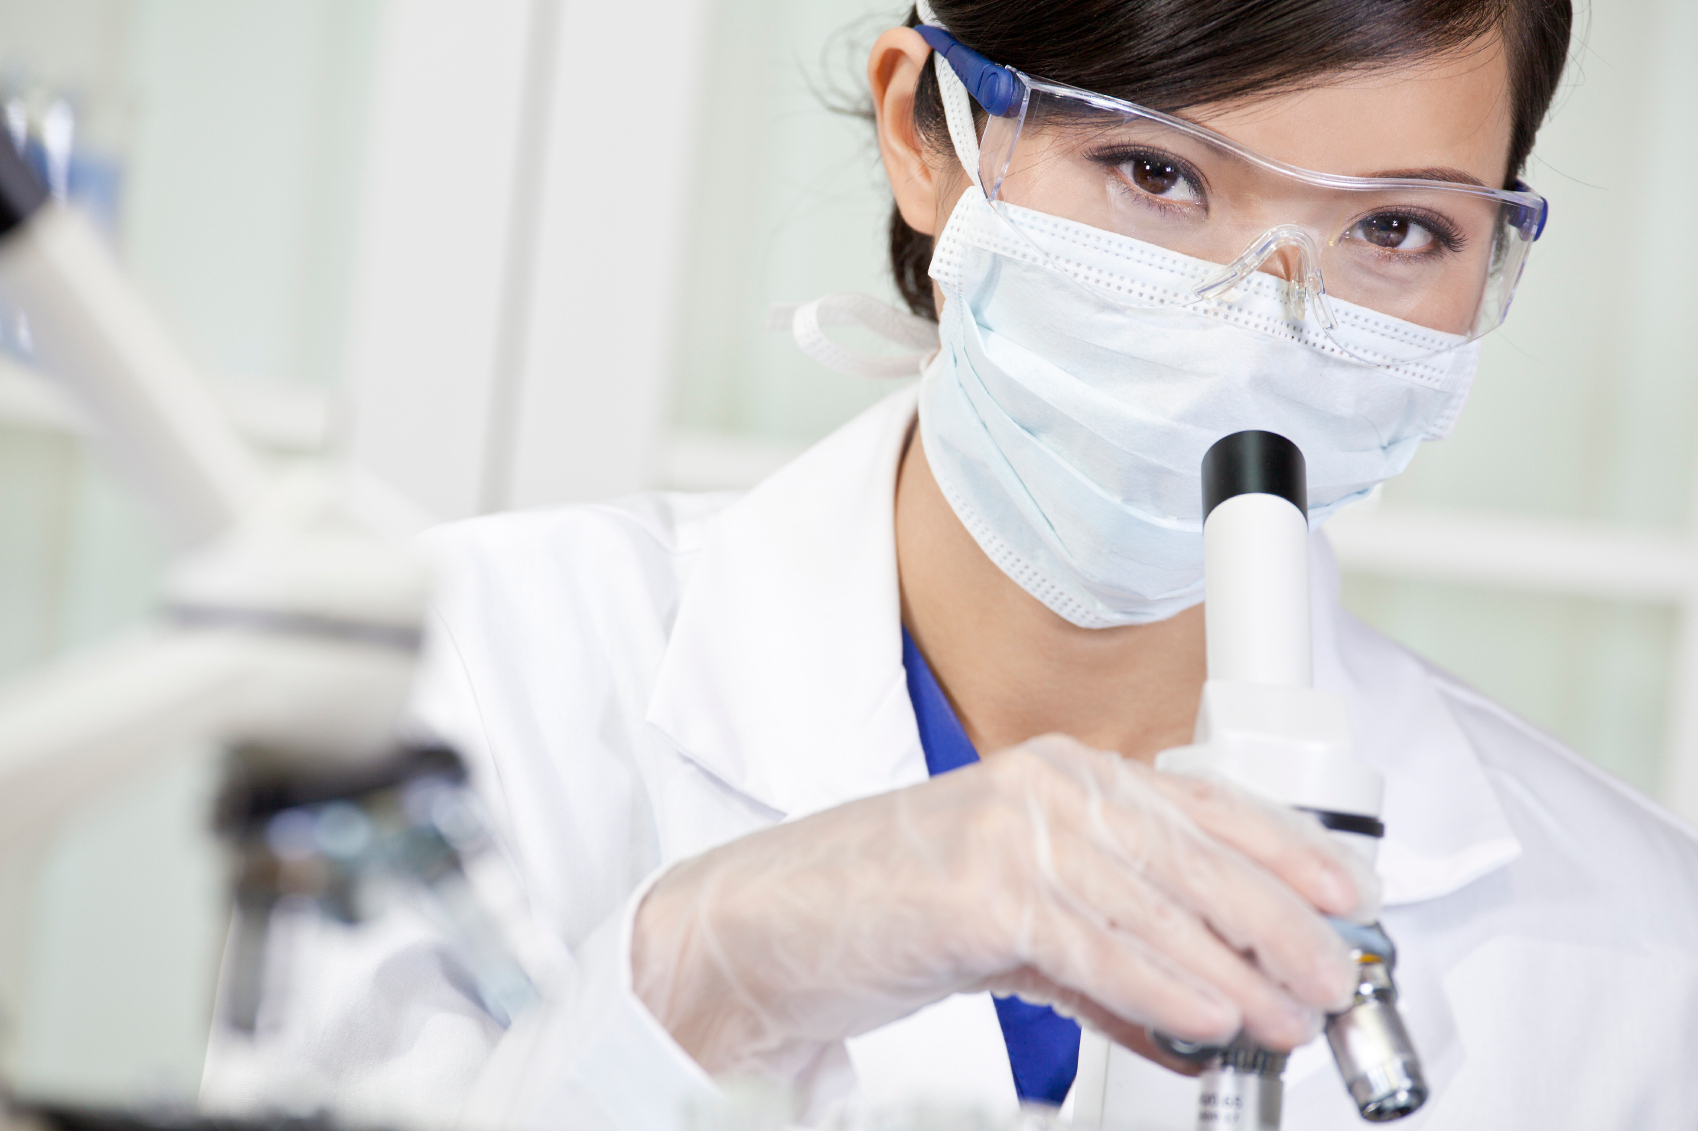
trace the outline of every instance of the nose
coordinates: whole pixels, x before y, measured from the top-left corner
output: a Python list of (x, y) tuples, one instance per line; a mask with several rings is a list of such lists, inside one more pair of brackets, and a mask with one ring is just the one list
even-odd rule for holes
[(1312, 234), (1299, 226), (1285, 224), (1269, 229), (1256, 239), (1215, 277), (1199, 285), (1193, 293), (1197, 299), (1225, 298), (1254, 273), (1266, 273), (1285, 281), (1287, 315), (1292, 321), (1303, 322), (1309, 307), (1313, 308), (1317, 318), (1326, 329), (1333, 329), (1335, 324), (1325, 300), (1325, 286), (1321, 275), (1319, 249)]
[(1305, 274), (1302, 250), (1292, 245), (1286, 244), (1278, 247), (1257, 266), (1256, 270), (1282, 279), (1289, 283), (1302, 283)]

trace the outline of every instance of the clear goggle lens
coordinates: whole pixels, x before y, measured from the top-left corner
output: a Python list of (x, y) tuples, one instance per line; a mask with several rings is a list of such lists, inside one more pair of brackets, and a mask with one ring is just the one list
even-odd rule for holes
[(991, 203), (1013, 205), (1133, 238), (1200, 261), (1197, 281), (1182, 303), (1226, 298), (1258, 272), (1286, 280), (1290, 318), (1315, 323), (1339, 340), (1338, 326), (1357, 306), (1439, 333), (1410, 335), (1407, 343), (1372, 360), (1413, 361), (1473, 339), (1502, 323), (1528, 251), (1542, 226), (1545, 204), (1537, 194), (1431, 180), (1342, 177), (1308, 172), (1261, 157), (1199, 126), (1124, 102), (1019, 76), (1024, 89), (1005, 117), (990, 116), (981, 143), (979, 174)]

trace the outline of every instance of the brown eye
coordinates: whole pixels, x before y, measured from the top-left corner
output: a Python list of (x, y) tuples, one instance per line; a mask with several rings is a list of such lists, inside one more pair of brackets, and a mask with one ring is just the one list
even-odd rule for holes
[(1180, 168), (1170, 162), (1154, 157), (1137, 157), (1126, 163), (1127, 173), (1132, 184), (1145, 193), (1164, 200), (1178, 202), (1194, 202), (1200, 200), (1200, 194), (1191, 180)]
[(1429, 249), (1435, 241), (1433, 233), (1425, 226), (1409, 217), (1392, 214), (1383, 214), (1368, 218), (1360, 223), (1356, 230), (1359, 236), (1377, 247), (1407, 253), (1421, 252)]

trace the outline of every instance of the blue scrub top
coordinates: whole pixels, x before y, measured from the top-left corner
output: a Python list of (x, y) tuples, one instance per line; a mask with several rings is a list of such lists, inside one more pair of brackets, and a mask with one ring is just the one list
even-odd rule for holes
[[(1020, 1100), (1060, 1106), (1076, 1076), (1080, 1038), (1079, 1024), (1056, 1014), (1050, 1007), (1035, 1005), (1016, 997), (994, 997), (994, 1001)], [(902, 633), (907, 683), (930, 776), (934, 776), (978, 762), (978, 754), (905, 627)]]

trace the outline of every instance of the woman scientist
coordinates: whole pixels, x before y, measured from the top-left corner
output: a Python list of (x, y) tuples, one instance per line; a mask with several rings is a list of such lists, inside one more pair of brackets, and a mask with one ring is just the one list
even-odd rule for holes
[[(741, 498), (665, 496), (467, 521), (432, 535), (444, 582), (420, 716), (473, 760), (535, 916), (562, 945), (563, 983), (547, 1006), (500, 1030), (427, 935), (345, 940), (331, 972), (296, 990), (259, 1056), (329, 1088), (347, 1115), (551, 1127), (668, 1128), (723, 1075), (769, 1075), (797, 1088), (812, 1119), (859, 1091), (1010, 1107), (1019, 1099), (1058, 1104), (1092, 1072), (1106, 1126), (1188, 1126), (1185, 1082), (1147, 1033), (1293, 1049), (1285, 1102), (1290, 1127), (1349, 1128), (1360, 1121), (1315, 1035), (1354, 984), (1346, 950), (1325, 916), (1381, 917), (1399, 946), (1403, 1015), (1424, 1058), (1433, 1098), (1409, 1126), (1523, 1128), (1689, 1126), (1698, 1098), (1698, 846), (1688, 832), (1522, 723), (1344, 615), (1321, 541), (1315, 627), (1317, 682), (1346, 700), (1358, 746), (1388, 784), (1379, 876), (1357, 872), (1312, 823), (1225, 788), (1152, 771), (1155, 753), (1188, 741), (1204, 676), (1199, 460), (1220, 436), (1251, 427), (1288, 435), (1306, 453), (1316, 519), (1401, 471), (1420, 442), (1448, 432), (1474, 378), (1480, 336), (1502, 321), (1545, 205), (1518, 177), (1564, 65), (1570, 0), (934, 0), (875, 43), (867, 68), (880, 148), (895, 198), (890, 247), (900, 293), (936, 329), (923, 374)], [(220, 1045), (208, 1071), (208, 1098), (241, 1092), (236, 1053)]]

